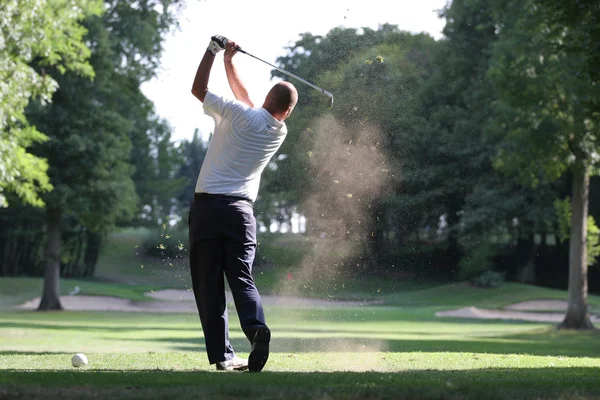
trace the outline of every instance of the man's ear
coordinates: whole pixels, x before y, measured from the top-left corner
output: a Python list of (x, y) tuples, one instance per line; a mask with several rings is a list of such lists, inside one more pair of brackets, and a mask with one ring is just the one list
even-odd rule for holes
[(286, 110), (285, 116), (286, 120), (292, 112), (294, 108), (295, 107), (291, 106)]

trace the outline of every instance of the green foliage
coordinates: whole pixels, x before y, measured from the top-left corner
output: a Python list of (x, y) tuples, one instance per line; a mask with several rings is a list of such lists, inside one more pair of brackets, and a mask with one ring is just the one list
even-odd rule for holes
[[(336, 95), (336, 106), (332, 111), (337, 119), (346, 123), (372, 121), (383, 123), (382, 118), (392, 119), (394, 114), (386, 114), (393, 102), (387, 100), (391, 97), (396, 98), (396, 93), (402, 92), (404, 96), (398, 97), (398, 101), (411, 94), (407, 89), (418, 74), (420, 55), (425, 56), (434, 40), (424, 35), (413, 36), (387, 23), (376, 30), (365, 28), (361, 33), (355, 29), (334, 28), (326, 36), (317, 36), (307, 33), (301, 35), (301, 39), (288, 48), (288, 55), (278, 59), (279, 66), (329, 90)], [(314, 132), (313, 122), (326, 111), (326, 102), (321, 94), (303, 85), (298, 85), (299, 98), (297, 107), (287, 122), (290, 132), (296, 132), (287, 137), (279, 152), (286, 158), (274, 158), (277, 169), (265, 171), (261, 192), (261, 196), (277, 193), (288, 206), (296, 206), (302, 203), (310, 192), (311, 178), (306, 172), (309, 165), (309, 153), (314, 142), (314, 136), (323, 132)], [(376, 62), (370, 65), (364, 63), (366, 59), (374, 59), (380, 55), (385, 57), (384, 63)], [(271, 208), (272, 202), (264, 212), (276, 215), (278, 211)], [(275, 70), (273, 75), (280, 76)], [(377, 108), (385, 105), (384, 109)]]
[(198, 130), (195, 130), (193, 137), (191, 141), (184, 140), (179, 144), (178, 151), (180, 163), (176, 176), (183, 181), (183, 187), (179, 192), (177, 199), (180, 205), (181, 217), (186, 224), (187, 221), (189, 206), (194, 196), (198, 175), (205, 157), (207, 149), (207, 144), (202, 141)]
[(0, 127), (0, 170), (0, 206), (6, 206), (5, 190), (16, 192), (22, 201), (37, 206), (43, 206), (43, 201), (38, 197), (40, 192), (46, 192), (53, 189), (46, 174), (48, 166), (47, 161), (26, 151), (32, 144), (46, 141), (47, 137), (28, 122), (24, 112), (31, 98), (37, 98), (45, 103), (49, 102), (58, 85), (56, 81), (46, 73), (46, 68), (54, 68), (60, 73), (69, 71), (91, 79), (94, 75), (92, 67), (88, 62), (90, 51), (84, 42), (86, 31), (81, 22), (84, 18), (102, 13), (102, 0), (4, 0), (0, 6), (0, 82)]
[(598, 259), (600, 255), (600, 229), (597, 225), (595, 220), (592, 216), (588, 216), (587, 227), (587, 241), (586, 245), (587, 249), (587, 256), (588, 266), (594, 265)]
[[(341, 146), (373, 146), (389, 164), (379, 171), (374, 165), (365, 166), (362, 172), (367, 175), (375, 172), (384, 173), (391, 183), (384, 191), (388, 194), (398, 188), (404, 160), (410, 151), (410, 139), (420, 137), (426, 121), (420, 115), (418, 98), (421, 87), (431, 72), (431, 58), (438, 44), (428, 35), (413, 35), (399, 30), (396, 26), (384, 25), (377, 30), (333, 29), (323, 37), (306, 34), (288, 49), (288, 55), (279, 59), (281, 66), (326, 88), (336, 95), (336, 105), (331, 112), (336, 121), (345, 132), (341, 140)], [(288, 136), (281, 149), (282, 157), (275, 159), (277, 168), (266, 172), (261, 194), (268, 204), (257, 203), (266, 220), (283, 219), (294, 209), (307, 216), (309, 225), (324, 213), (336, 213), (336, 206), (329, 202), (320, 204), (319, 210), (314, 210), (305, 204), (312, 193), (320, 191), (319, 182), (323, 181), (323, 174), (340, 172), (344, 167), (340, 165), (327, 171), (310, 168), (318, 154), (327, 159), (337, 155), (344, 161), (343, 148), (332, 150), (332, 155), (325, 156), (318, 143), (319, 138), (327, 134), (326, 127), (319, 129), (314, 125), (325, 109), (320, 93), (299, 85), (299, 104), (287, 123), (291, 132), (297, 132)], [(404, 201), (376, 198), (372, 205), (373, 214), (360, 217), (368, 226), (380, 222), (381, 228), (374, 227), (373, 231), (381, 232), (381, 237), (397, 229), (403, 241), (423, 219), (413, 218), (416, 212), (403, 212)], [(403, 249), (401, 243), (382, 243), (374, 257), (367, 257), (377, 266), (377, 261), (390, 262), (390, 249)], [(362, 137), (359, 131), (362, 126), (370, 127)], [(361, 162), (350, 158), (349, 162)]]
[[(150, 165), (136, 164), (140, 173), (155, 178), (161, 173), (157, 165), (163, 154), (162, 149), (171, 136), (167, 125), (154, 117), (152, 106), (140, 90), (140, 85), (154, 75), (162, 48), (162, 36), (170, 27), (173, 17), (172, 2), (115, 0), (106, 2), (104, 15), (89, 18), (84, 22), (87, 29), (86, 40), (94, 44), (90, 60), (95, 72), (95, 81), (86, 80), (75, 74), (69, 73), (62, 75), (56, 70), (49, 71), (59, 83), (60, 87), (50, 105), (36, 104), (29, 111), (30, 119), (51, 137), (47, 144), (36, 146), (36, 153), (48, 159), (50, 164), (49, 175), (56, 190), (44, 197), (45, 202), (62, 208), (88, 229), (99, 232), (109, 232), (119, 221), (131, 218), (137, 207), (138, 198), (133, 180), (134, 169), (129, 161), (132, 148), (132, 140), (146, 134), (150, 139), (144, 151), (158, 154)], [(161, 182), (173, 177), (165, 170), (166, 177), (160, 177)]]
[(570, 237), (571, 227), (571, 202), (570, 197), (567, 197), (562, 200), (558, 199), (554, 201), (554, 207), (557, 218), (558, 228), (558, 237), (560, 241), (568, 241)]
[(471, 280), (473, 284), (479, 287), (490, 288), (494, 288), (501, 287), (505, 282), (505, 273), (494, 271), (488, 269), (480, 274), (480, 275)]
[(181, 151), (182, 144), (177, 148), (171, 140), (171, 130), (167, 122), (159, 119), (152, 114), (147, 115), (143, 114), (139, 117), (140, 123), (132, 129), (130, 136), (134, 144), (130, 158), (134, 170), (133, 179), (139, 199), (135, 220), (126, 222), (151, 227), (156, 227), (163, 223), (168, 222), (181, 215), (181, 206), (179, 195), (193, 178), (180, 176), (181, 165), (186, 162)]
[[(571, 217), (572, 213), (571, 206), (571, 199), (567, 197), (561, 200), (555, 200), (554, 204), (558, 225), (558, 237), (561, 242), (569, 241), (571, 236)], [(594, 265), (600, 255), (600, 229), (596, 224), (596, 222), (593, 216), (589, 215), (587, 221), (587, 240), (586, 244), (587, 256), (587, 265), (589, 266)]]
[[(114, 229), (119, 222), (130, 220), (138, 208), (138, 195), (133, 178), (136, 171), (170, 190), (181, 184), (174, 176), (175, 166), (169, 164), (177, 154), (170, 141), (170, 129), (166, 123), (155, 116), (152, 104), (140, 90), (141, 84), (154, 76), (162, 50), (162, 38), (174, 22), (178, 1), (144, 0), (110, 0), (99, 5), (106, 12), (87, 15), (81, 28), (81, 35), (77, 36), (90, 45), (89, 62), (86, 68), (93, 68), (93, 79), (79, 71), (64, 70), (59, 63), (49, 63), (38, 57), (28, 61), (38, 70), (58, 84), (59, 89), (53, 93), (50, 104), (42, 97), (30, 103), (27, 109), (27, 120), (47, 135), (49, 140), (31, 145), (31, 153), (49, 163), (48, 175), (55, 190), (43, 194), (42, 198), (47, 207), (62, 211), (63, 248), (61, 254), (63, 275), (91, 275), (98, 256), (99, 237)], [(37, 230), (19, 244), (22, 253), (34, 250), (33, 243), (44, 243), (44, 231), (38, 220)], [(170, 193), (163, 192), (159, 204), (169, 213)], [(58, 12), (73, 2), (54, 2)], [(19, 230), (19, 224), (26, 225), (24, 216), (8, 229)], [(1, 262), (14, 264), (16, 252)], [(130, 160), (140, 153), (150, 156), (136, 158), (137, 163)], [(82, 17), (74, 8), (76, 19)], [(144, 197), (149, 192), (139, 191)], [(133, 144), (137, 153), (132, 152)]]
[(577, 163), (592, 168), (598, 161), (597, 150), (600, 145), (599, 103), (600, 91), (598, 68), (598, 57), (592, 49), (597, 48), (600, 37), (600, 30), (597, 26), (600, 21), (600, 7), (596, 4), (587, 4), (572, 8), (568, 4), (541, 0), (515, 1), (496, 6), (496, 12), (503, 15), (502, 23), (499, 27), (499, 39), (495, 45), (489, 74), (502, 99), (497, 105), (500, 119), (496, 122), (504, 133), (506, 139), (500, 148), (496, 163), (499, 168), (518, 176), (526, 183), (534, 185), (544, 181), (554, 181)]
[(493, 267), (493, 258), (498, 252), (498, 246), (488, 242), (485, 238), (477, 238), (478, 243), (469, 247), (465, 246), (467, 250), (465, 255), (460, 259), (458, 276), (460, 279), (471, 278), (474, 276), (478, 276)]

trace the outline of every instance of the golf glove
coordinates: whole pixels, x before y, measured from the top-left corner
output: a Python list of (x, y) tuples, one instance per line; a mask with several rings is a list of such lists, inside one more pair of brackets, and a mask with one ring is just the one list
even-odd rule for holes
[(228, 39), (223, 36), (216, 35), (211, 37), (211, 40), (207, 49), (209, 51), (214, 55), (215, 55), (219, 52), (225, 49), (226, 45), (227, 45)]

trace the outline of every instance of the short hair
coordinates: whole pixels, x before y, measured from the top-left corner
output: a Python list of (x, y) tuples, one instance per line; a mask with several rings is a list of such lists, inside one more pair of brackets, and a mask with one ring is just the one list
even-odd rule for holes
[(276, 84), (272, 87), (269, 93), (273, 103), (274, 108), (278, 111), (287, 111), (291, 106), (292, 108), (296, 105), (298, 98), (298, 94), (296, 89), (293, 84), (284, 81)]

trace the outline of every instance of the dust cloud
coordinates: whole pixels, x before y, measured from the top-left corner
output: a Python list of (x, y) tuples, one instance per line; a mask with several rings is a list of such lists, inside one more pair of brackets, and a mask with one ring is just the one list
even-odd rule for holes
[(379, 129), (373, 125), (365, 124), (343, 124), (329, 115), (316, 120), (310, 132), (311, 144), (308, 154), (311, 191), (301, 209), (307, 219), (306, 228), (307, 239), (313, 243), (312, 250), (302, 263), (297, 280), (307, 282), (322, 282), (336, 280), (342, 274), (362, 266), (365, 261), (364, 256), (368, 241), (373, 237), (372, 221), (373, 215), (372, 202), (381, 195), (386, 188), (391, 174), (387, 165), (387, 160), (382, 150), (383, 144)]

